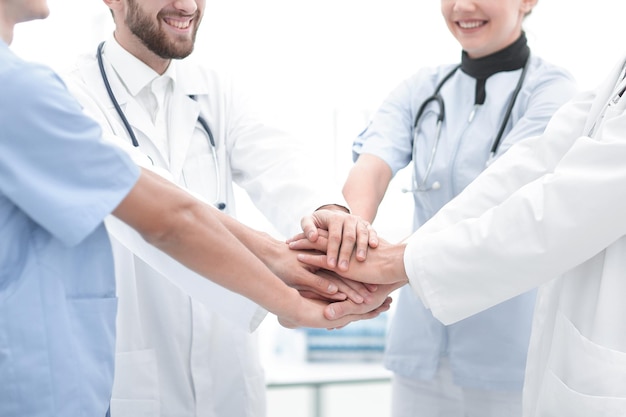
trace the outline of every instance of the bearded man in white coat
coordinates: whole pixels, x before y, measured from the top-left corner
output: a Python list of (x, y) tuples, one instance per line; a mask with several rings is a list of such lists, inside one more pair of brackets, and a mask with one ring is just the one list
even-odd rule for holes
[[(378, 248), (369, 252), (366, 263), (352, 263), (345, 277), (357, 277), (367, 282), (408, 283), (437, 318), (445, 324), (453, 323), (538, 286), (539, 290), (535, 312), (524, 386), (523, 415), (527, 417), (621, 417), (626, 415), (626, 194), (626, 58), (622, 60), (606, 81), (593, 91), (581, 94), (556, 112), (542, 136), (524, 140), (515, 145), (404, 243), (393, 246), (382, 241)], [(322, 267), (324, 257), (298, 254), (301, 261)], [(292, 243), (293, 248), (303, 249), (312, 246), (303, 240)], [(326, 313), (336, 317), (343, 313), (331, 304)]]
[[(204, 0), (103, 0), (112, 12), (116, 27), (113, 35), (92, 55), (81, 57), (66, 79), (68, 86), (90, 115), (99, 121), (105, 131), (113, 133), (140, 165), (149, 166), (228, 213), (236, 213), (232, 182), (241, 186), (281, 233), (291, 235), (297, 231), (302, 217), (327, 204), (346, 205), (338, 189), (322, 193), (322, 186), (293, 138), (256, 120), (240, 94), (216, 73), (181, 59), (191, 53), (205, 4)], [(266, 313), (249, 301), (220, 288), (214, 288), (212, 307), (195, 301), (166, 278), (161, 270), (131, 250), (133, 246), (113, 233), (119, 302), (116, 366), (111, 411), (112, 417), (257, 417), (265, 415), (265, 381), (253, 332)], [(360, 296), (341, 283), (314, 279), (311, 273), (311, 289), (302, 282), (291, 282), (324, 296), (341, 298), (341, 290), (358, 302)], [(343, 227), (363, 230), (367, 225), (352, 217)], [(112, 92), (107, 92), (104, 76)]]

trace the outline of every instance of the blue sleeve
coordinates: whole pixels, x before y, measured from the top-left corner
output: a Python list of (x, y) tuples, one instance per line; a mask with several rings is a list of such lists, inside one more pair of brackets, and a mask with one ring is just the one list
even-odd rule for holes
[(375, 113), (366, 128), (356, 139), (353, 144), (353, 157), (355, 161), (361, 153), (373, 154), (386, 162), (390, 167), (394, 175), (409, 164), (412, 158), (413, 124), (417, 108), (434, 90), (437, 71), (431, 68), (424, 68), (410, 78), (404, 81), (393, 90)]
[(96, 122), (85, 116), (78, 102), (71, 96), (58, 76), (47, 67), (13, 61), (0, 66), (0, 83), (4, 92), (0, 95), (0, 192), (29, 216), (32, 220), (69, 245), (78, 243), (101, 223), (106, 216), (118, 205), (137, 181), (139, 170), (123, 152), (104, 143), (101, 138), (101, 130)]

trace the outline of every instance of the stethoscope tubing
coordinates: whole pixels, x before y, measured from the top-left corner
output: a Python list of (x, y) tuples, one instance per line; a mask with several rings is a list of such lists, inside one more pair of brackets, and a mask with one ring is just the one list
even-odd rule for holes
[[(99, 68), (104, 85), (108, 95), (117, 113), (125, 128), (134, 147), (139, 147), (139, 143), (133, 129), (118, 102), (113, 91), (104, 67), (103, 56), (103, 50), (105, 42), (101, 42), (98, 46), (96, 55)], [(200, 124), (208, 137), (209, 145), (215, 169), (216, 183), (216, 196), (214, 204), (219, 210), (224, 210), (227, 205), (223, 202), (218, 202), (221, 195), (221, 186), (220, 173), (216, 148), (216, 142), (208, 123), (200, 114), (197, 120)], [(189, 95), (191, 99), (196, 100), (195, 95)]]
[[(402, 190), (405, 192), (421, 192), (440, 188), (440, 184), (436, 182), (437, 186), (427, 187), (426, 183), (431, 173), (440, 140), (441, 132), (445, 117), (445, 103), (440, 93), (441, 88), (456, 72), (462, 66), (459, 64), (446, 74), (442, 80), (437, 85), (432, 95), (426, 99), (424, 101), (419, 108), (414, 120), (413, 127), (412, 157), (414, 166), (412, 190)], [(422, 180), (418, 183), (417, 179), (418, 177), (415, 151), (419, 124), (427, 106), (431, 103), (436, 103), (438, 108), (436, 124), (435, 139)], [(493, 157), (496, 153), (499, 147), (518, 95), (525, 79), (528, 66), (530, 59), (528, 59), (522, 68), (522, 72), (510, 99), (502, 122), (490, 150), (490, 156)]]

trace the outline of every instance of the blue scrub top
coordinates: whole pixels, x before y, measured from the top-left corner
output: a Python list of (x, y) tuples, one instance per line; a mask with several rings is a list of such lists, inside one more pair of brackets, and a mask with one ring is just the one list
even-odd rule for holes
[(67, 91), (61, 81), (50, 69), (25, 62), (14, 55), (5, 43), (0, 43), (0, 207), (0, 417), (105, 416), (112, 388), (116, 305), (112, 251), (102, 220), (119, 204), (136, 182), (140, 171), (125, 154), (102, 141), (100, 127), (84, 115), (80, 106)]
[[(396, 373), (412, 379), (427, 380), (435, 376), (441, 356), (448, 356), (455, 381), (458, 385), (484, 389), (518, 390), (522, 388), (536, 291), (524, 294), (448, 327), (436, 320), (413, 291), (407, 286), (401, 290), (390, 328), (385, 354), (385, 366)], [(486, 85), (486, 102), (478, 108), (474, 107), (475, 79), (458, 69), (440, 90), (445, 104), (445, 118), (437, 151), (426, 186), (439, 182), (440, 188), (414, 193), (415, 208), (413, 222), (415, 230), (421, 226), (449, 201), (457, 195), (484, 170), (489, 161), (490, 149), (504, 117), (504, 113), (522, 69), (497, 73), (488, 78)], [(422, 182), (434, 146), (436, 121), (439, 109), (431, 103), (426, 109), (418, 127), (417, 138), (413, 144), (413, 122), (419, 108), (454, 65), (445, 65), (435, 68), (425, 68), (400, 84), (375, 113), (368, 128), (356, 139), (353, 148), (355, 158), (362, 153), (374, 154), (384, 160), (395, 174), (412, 161), (418, 172), (418, 183)], [(520, 140), (541, 134), (555, 111), (576, 93), (575, 84), (569, 73), (531, 54), (527, 75), (508, 121), (497, 155), (500, 155)]]

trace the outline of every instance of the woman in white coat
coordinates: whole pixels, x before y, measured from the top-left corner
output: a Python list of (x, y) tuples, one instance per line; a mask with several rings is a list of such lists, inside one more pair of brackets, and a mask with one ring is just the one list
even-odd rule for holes
[[(623, 191), (626, 180), (626, 99), (622, 98), (626, 85), (626, 59), (622, 59), (605, 83), (593, 91), (580, 94), (556, 113), (541, 136), (527, 139), (514, 146), (402, 245), (383, 244), (369, 253), (366, 263), (352, 263), (346, 275), (369, 282), (406, 282), (438, 319), (447, 324), (454, 323), (540, 285), (534, 317), (525, 379), (523, 413), (524, 417), (623, 417), (626, 409), (626, 271), (626, 195)], [(300, 256), (301, 260), (322, 266), (323, 257)], [(292, 247), (307, 247), (302, 241)]]

